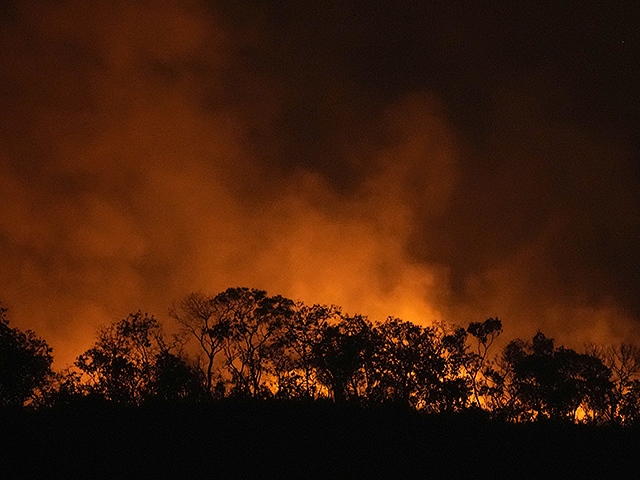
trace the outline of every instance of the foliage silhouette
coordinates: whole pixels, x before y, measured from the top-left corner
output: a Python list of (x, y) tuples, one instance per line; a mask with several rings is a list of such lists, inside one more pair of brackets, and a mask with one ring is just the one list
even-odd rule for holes
[[(539, 331), (530, 341), (514, 339), (493, 359), (488, 352), (503, 328), (497, 317), (469, 324), (467, 328), (442, 324), (424, 326), (392, 317), (376, 323), (361, 315), (344, 315), (337, 306), (309, 306), (253, 289), (233, 288), (214, 296), (192, 295), (174, 311), (173, 319), (183, 328), (181, 341), (167, 345), (157, 320), (140, 312), (100, 329), (96, 343), (79, 357), (74, 367), (50, 374), (16, 404), (30, 404), (39, 410), (0, 408), (0, 471), (23, 471), (31, 479), (44, 469), (62, 478), (95, 476), (97, 472), (108, 478), (148, 477), (159, 478), (250, 478), (270, 476), (281, 478), (373, 478), (441, 476), (447, 478), (477, 477), (489, 471), (498, 478), (521, 477), (523, 470), (538, 478), (587, 476), (606, 477), (633, 469), (640, 451), (639, 407), (640, 403), (640, 351), (632, 346), (590, 347), (585, 354), (558, 345)], [(51, 364), (50, 349), (32, 334), (17, 335), (2, 318), (3, 338), (37, 339), (47, 367)], [(195, 342), (204, 359), (194, 364), (187, 353)]]
[(293, 316), (294, 303), (290, 300), (280, 296), (268, 297), (266, 292), (254, 289), (237, 288), (229, 289), (215, 297), (215, 302), (225, 306), (227, 320), (230, 326), (228, 339), (223, 344), (226, 369), (231, 374), (234, 394), (256, 397), (270, 394), (262, 382), (264, 375), (273, 372), (274, 359), (282, 355), (282, 349), (286, 331), (286, 321)]
[(403, 404), (409, 406), (416, 407), (420, 401), (421, 378), (420, 377), (421, 367), (424, 363), (424, 355), (425, 350), (420, 344), (425, 338), (424, 328), (415, 324), (390, 317), (383, 323), (376, 326), (376, 346), (373, 363), (375, 365), (372, 377), (371, 399), (377, 402)]
[(149, 383), (149, 396), (154, 399), (166, 402), (178, 402), (187, 401), (194, 402), (203, 401), (208, 398), (208, 391), (204, 380), (201, 371), (193, 366), (184, 358), (165, 349), (156, 355), (155, 361), (152, 367), (152, 372), (151, 379)]
[(375, 326), (376, 342), (373, 359), (373, 370), (369, 377), (373, 385), (371, 398), (377, 401), (398, 403), (429, 412), (436, 412), (460, 409), (468, 396), (468, 383), (463, 374), (463, 367), (467, 360), (464, 342), (465, 335), (463, 329), (456, 329), (449, 331), (442, 325), (430, 327), (424, 327), (390, 317), (384, 322)]
[(101, 328), (95, 345), (77, 358), (75, 365), (88, 379), (86, 386), (88, 393), (99, 394), (112, 401), (129, 404), (138, 404), (151, 394), (151, 387), (156, 357), (162, 354), (166, 349), (160, 326), (154, 317), (137, 312), (120, 321)]
[[(469, 334), (477, 339), (476, 351), (470, 354), (467, 370), (468, 369), (471, 381), (476, 408), (482, 408), (481, 396), (486, 397), (492, 391), (492, 387), (489, 382), (490, 376), (486, 374), (488, 369), (490, 373), (491, 366), (486, 366), (489, 351), (496, 338), (502, 333), (502, 322), (496, 318), (490, 318), (481, 323), (475, 322), (470, 323), (466, 330)], [(483, 370), (485, 374), (482, 374)]]
[(273, 371), (275, 375), (275, 381), (276, 397), (281, 398), (316, 399), (323, 393), (324, 388), (317, 366), (317, 347), (322, 340), (329, 325), (338, 323), (341, 317), (341, 311), (335, 306), (328, 307), (321, 305), (308, 306), (299, 301), (293, 308), (293, 314), (285, 324), (284, 335), (280, 338), (279, 349), (279, 355), (273, 357)]
[(45, 341), (39, 338), (30, 329), (23, 332), (16, 328), (10, 327), (6, 315), (7, 309), (0, 307), (0, 407), (12, 406), (17, 407), (22, 406), (29, 401), (33, 402), (41, 389), (45, 387), (52, 373), (51, 366), (53, 359), (51, 354), (52, 350)]
[(335, 402), (340, 403), (346, 401), (348, 397), (357, 398), (361, 392), (359, 387), (366, 379), (362, 370), (367, 359), (372, 353), (372, 328), (369, 322), (362, 316), (342, 316), (338, 324), (326, 326), (319, 341), (315, 344), (313, 350), (314, 362), (319, 374), (319, 380), (330, 389)]
[(588, 412), (601, 403), (613, 386), (610, 379), (612, 371), (604, 365), (600, 358), (587, 354), (579, 354), (573, 350), (562, 347), (555, 348), (553, 340), (538, 332), (530, 343), (519, 340), (512, 341), (505, 348), (502, 359), (505, 373), (502, 378), (511, 382), (505, 386), (509, 393), (509, 400), (505, 406), (504, 412), (508, 418), (524, 421), (539, 419), (546, 419), (558, 421), (575, 420), (579, 410)]
[[(171, 314), (182, 326), (184, 332), (197, 340), (202, 353), (206, 355), (206, 366), (203, 372), (206, 380), (205, 390), (212, 391), (214, 377), (225, 378), (231, 385), (230, 391), (235, 395), (257, 397), (270, 394), (263, 381), (265, 375), (274, 373), (278, 368), (276, 364), (282, 356), (286, 344), (287, 326), (294, 313), (295, 302), (280, 296), (270, 297), (262, 290), (243, 288), (231, 288), (211, 298), (201, 294), (193, 294), (184, 298)], [(223, 357), (222, 369), (215, 370), (218, 353)]]
[[(74, 365), (60, 372), (51, 372), (51, 349), (31, 332), (24, 334), (9, 327), (2, 310), (1, 334), (2, 348), (2, 405), (22, 405), (26, 402), (36, 408), (69, 405), (94, 398), (125, 405), (142, 405), (152, 403), (207, 403), (215, 399), (236, 398), (330, 401), (336, 404), (354, 404), (367, 408), (390, 404), (429, 414), (481, 412), (495, 419), (519, 423), (543, 420), (548, 421), (633, 426), (640, 418), (640, 349), (632, 346), (591, 347), (583, 354), (559, 345), (539, 331), (530, 342), (518, 339), (509, 342), (498, 356), (492, 358), (489, 351), (502, 331), (502, 323), (496, 318), (470, 323), (467, 328), (442, 324), (424, 326), (392, 317), (376, 323), (361, 315), (346, 315), (337, 306), (307, 305), (255, 289), (230, 288), (216, 295), (190, 294), (174, 306), (170, 315), (181, 329), (181, 335), (169, 346), (155, 317), (138, 312), (100, 329), (95, 345), (79, 356)], [(191, 361), (194, 342), (201, 357)]]
[(587, 350), (590, 355), (601, 359), (605, 366), (611, 370), (613, 386), (604, 396), (600, 396), (594, 410), (594, 421), (599, 421), (605, 423), (625, 425), (637, 425), (640, 420), (640, 412), (638, 406), (640, 402), (640, 347), (624, 343), (619, 345), (598, 346), (591, 344)]

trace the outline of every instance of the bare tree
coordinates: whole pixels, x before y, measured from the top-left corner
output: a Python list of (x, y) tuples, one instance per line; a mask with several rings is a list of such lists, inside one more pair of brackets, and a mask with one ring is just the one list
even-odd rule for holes
[(180, 324), (184, 333), (196, 339), (206, 358), (204, 367), (205, 387), (207, 391), (211, 392), (214, 373), (214, 365), (217, 355), (222, 351), (230, 333), (229, 306), (216, 302), (214, 298), (205, 295), (201, 293), (193, 293), (186, 296), (170, 310), (170, 316)]
[(603, 416), (605, 422), (613, 422), (623, 424), (634, 424), (640, 420), (640, 347), (623, 343), (618, 345), (612, 345), (600, 346), (593, 344), (587, 346), (587, 353), (598, 358), (611, 370), (613, 386), (611, 393), (604, 404), (599, 404), (596, 412)]
[(216, 373), (215, 366), (220, 358), (236, 392), (252, 396), (260, 395), (265, 373), (274, 373), (277, 368), (272, 360), (283, 351), (284, 343), (285, 321), (292, 316), (294, 302), (281, 296), (270, 297), (262, 290), (243, 288), (230, 288), (212, 297), (197, 293), (186, 296), (171, 312), (171, 316), (181, 324), (184, 332), (197, 340), (202, 351), (206, 357), (204, 371), (207, 391), (211, 391)]

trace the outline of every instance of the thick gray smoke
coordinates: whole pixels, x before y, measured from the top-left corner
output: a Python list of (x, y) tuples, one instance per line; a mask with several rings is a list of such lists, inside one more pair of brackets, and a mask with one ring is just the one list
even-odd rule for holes
[(311, 303), (333, 303), (380, 320), (389, 314), (425, 324), (435, 320), (464, 324), (497, 315), (505, 322), (506, 336), (531, 336), (537, 329), (578, 347), (585, 341), (628, 341), (640, 332), (640, 252), (636, 246), (640, 231), (640, 149), (635, 136), (640, 110), (635, 90), (640, 82), (636, 10), (624, 3), (606, 11), (587, 2), (576, 9), (516, 1), (490, 10), (476, 1), (454, 8), (447, 2), (208, 2), (193, 0), (62, 2), (16, 1), (2, 4), (0, 32), (0, 298), (16, 326), (33, 329), (53, 346), (58, 365), (69, 363), (91, 343), (96, 327), (142, 308), (164, 320), (171, 302), (196, 289), (214, 293), (231, 286), (251, 286)]

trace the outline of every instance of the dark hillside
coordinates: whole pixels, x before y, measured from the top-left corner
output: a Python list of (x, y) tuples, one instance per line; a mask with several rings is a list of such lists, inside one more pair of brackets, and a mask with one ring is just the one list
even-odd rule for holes
[(61, 478), (438, 478), (516, 478), (525, 476), (543, 478), (631, 478), (640, 454), (639, 432), (635, 429), (613, 429), (554, 424), (514, 425), (494, 422), (472, 414), (428, 417), (409, 410), (387, 407), (366, 410), (351, 406), (339, 406), (329, 403), (282, 403), (229, 401), (206, 405), (154, 406), (127, 410), (106, 404), (82, 405), (38, 412), (5, 411), (0, 420), (2, 435), (2, 478), (14, 478), (6, 473), (19, 471), (25, 479), (43, 475)]

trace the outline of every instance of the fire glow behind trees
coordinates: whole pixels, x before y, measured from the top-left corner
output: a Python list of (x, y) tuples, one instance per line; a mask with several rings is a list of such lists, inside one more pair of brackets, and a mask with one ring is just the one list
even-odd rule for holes
[(567, 2), (470, 2), (453, 7), (446, 2), (239, 2), (171, 1), (53, 2), (16, 0), (0, 9), (0, 277), (0, 300), (9, 308), (17, 327), (37, 330), (53, 347), (57, 363), (68, 364), (91, 344), (96, 328), (139, 309), (163, 316), (171, 302), (193, 291), (220, 291), (230, 285), (251, 285), (310, 303), (335, 304), (381, 321), (391, 314), (426, 326), (435, 320), (464, 324), (497, 315), (506, 322), (508, 337), (531, 338), (538, 328), (567, 345), (638, 339), (640, 284), (638, 139), (638, 8), (631, 2), (619, 2), (613, 7), (591, 1), (569, 6)]

